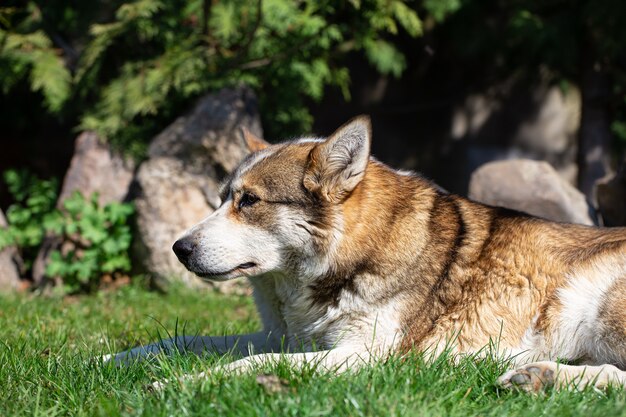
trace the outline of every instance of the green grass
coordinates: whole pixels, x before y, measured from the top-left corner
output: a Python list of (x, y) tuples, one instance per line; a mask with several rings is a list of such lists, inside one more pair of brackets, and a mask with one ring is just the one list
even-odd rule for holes
[(171, 385), (163, 392), (149, 393), (142, 388), (151, 381), (204, 370), (220, 359), (215, 357), (176, 356), (151, 362), (137, 363), (125, 368), (116, 368), (93, 359), (104, 353), (122, 350), (141, 342), (153, 341), (161, 335), (181, 333), (184, 326), (187, 334), (218, 334), (255, 331), (259, 325), (251, 300), (245, 297), (226, 296), (175, 289), (165, 296), (132, 286), (117, 291), (76, 298), (46, 298), (20, 296), (0, 298), (0, 416), (23, 415), (143, 415), (147, 416), (216, 415), (252, 416), (266, 415), (287, 416), (361, 416), (471, 416), (626, 416), (626, 393), (620, 390), (573, 392), (556, 392), (534, 395), (499, 390), (495, 384), (496, 377), (504, 370), (504, 364), (491, 360), (479, 361), (466, 358), (455, 366), (444, 358), (428, 364), (417, 354), (405, 360), (393, 359), (353, 373), (336, 376), (315, 374), (310, 368), (294, 372), (281, 363), (259, 372), (271, 372), (285, 379), (287, 387), (273, 394), (256, 382), (256, 374), (237, 376), (215, 375), (205, 381)]

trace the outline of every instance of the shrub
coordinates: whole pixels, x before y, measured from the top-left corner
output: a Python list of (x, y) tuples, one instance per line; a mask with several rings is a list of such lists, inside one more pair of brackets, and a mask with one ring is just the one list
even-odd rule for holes
[(52, 252), (46, 270), (48, 276), (61, 278), (66, 291), (89, 291), (96, 287), (102, 275), (130, 271), (131, 265), (129, 254), (132, 236), (129, 220), (135, 210), (131, 203), (110, 203), (101, 207), (98, 202), (98, 195), (94, 194), (88, 198), (77, 192), (65, 200), (60, 209), (55, 207), (57, 183), (55, 180), (41, 180), (25, 172), (7, 171), (4, 175), (5, 181), (15, 202), (7, 211), (8, 228), (0, 229), (0, 249), (10, 245), (16, 245), (25, 261), (26, 273), (30, 269), (46, 235), (59, 236), (62, 242), (61, 248)]
[(0, 8), (0, 87), (6, 95), (23, 79), (28, 79), (29, 89), (42, 95), (48, 111), (62, 113), (79, 120), (80, 128), (93, 130), (131, 152), (141, 153), (146, 141), (180, 113), (181, 108), (205, 92), (245, 82), (259, 93), (264, 125), (269, 136), (285, 136), (310, 129), (312, 121), (307, 104), (322, 98), (326, 86), (339, 88), (347, 99), (350, 76), (344, 59), (352, 52), (362, 52), (378, 72), (399, 76), (406, 67), (405, 57), (395, 45), (394, 38), (403, 33), (412, 37), (421, 36), (422, 26), (415, 9), (403, 0), (363, 0), (342, 2), (310, 0), (233, 0), (220, 2), (204, 0), (153, 0), (73, 2), (59, 0), (53, 2), (31, 1), (24, 6)]
[(131, 231), (128, 220), (135, 210), (131, 203), (110, 203), (102, 207), (98, 203), (97, 192), (87, 199), (77, 191), (72, 196), (64, 200), (63, 209), (56, 212), (55, 221), (48, 224), (48, 230), (61, 236), (65, 247), (52, 252), (46, 270), (47, 276), (60, 276), (65, 286), (71, 291), (92, 289), (97, 284), (101, 275), (130, 271), (131, 264), (128, 252), (132, 239)]
[(14, 202), (6, 211), (8, 227), (0, 230), (0, 250), (8, 246), (15, 245), (18, 249), (21, 257), (24, 261), (24, 274), (29, 271), (42, 243), (45, 234), (46, 226), (50, 226), (56, 221), (55, 206), (57, 198), (58, 183), (56, 179), (46, 180), (40, 180), (26, 171), (9, 170), (4, 173), (3, 177)]

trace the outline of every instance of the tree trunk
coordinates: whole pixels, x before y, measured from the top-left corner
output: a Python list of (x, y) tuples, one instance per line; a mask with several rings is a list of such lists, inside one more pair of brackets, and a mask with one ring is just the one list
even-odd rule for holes
[(620, 168), (615, 176), (609, 180), (602, 181), (597, 186), (597, 194), (599, 209), (603, 219), (605, 226), (613, 227), (626, 226), (626, 155), (623, 160)]
[(609, 154), (611, 138), (609, 107), (611, 80), (604, 64), (599, 57), (593, 40), (589, 37), (582, 45), (581, 52), (581, 81), (580, 85), (582, 98), (581, 120), (579, 133), (578, 154), (578, 187), (596, 207), (597, 201), (595, 193), (595, 185), (598, 180), (610, 173), (610, 159)]

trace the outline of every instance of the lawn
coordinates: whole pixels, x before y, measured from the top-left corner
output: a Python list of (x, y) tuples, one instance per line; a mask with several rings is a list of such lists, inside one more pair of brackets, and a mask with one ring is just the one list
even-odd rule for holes
[[(406, 360), (393, 359), (353, 373), (337, 376), (316, 374), (310, 369), (293, 371), (280, 364), (248, 375), (236, 376), (215, 375), (205, 381), (170, 385), (164, 392), (150, 393), (143, 388), (148, 382), (190, 372), (200, 372), (221, 359), (214, 356), (202, 357), (176, 355), (117, 369), (96, 359), (102, 354), (125, 349), (141, 342), (146, 343), (168, 333), (215, 334), (255, 331), (260, 325), (250, 298), (201, 293), (182, 289), (173, 289), (166, 295), (147, 291), (137, 286), (130, 286), (92, 296), (53, 298), (29, 296), (0, 297), (0, 416), (25, 415), (144, 415), (149, 416), (218, 415), (257, 416), (261, 415), (294, 416), (348, 415), (447, 416), (626, 416), (626, 393), (620, 390), (573, 392), (548, 392), (537, 396), (499, 390), (494, 382), (505, 366), (493, 360), (482, 361), (466, 359), (454, 366), (444, 358), (426, 364), (417, 353)], [(284, 380), (275, 387), (257, 383), (257, 375), (271, 372)]]

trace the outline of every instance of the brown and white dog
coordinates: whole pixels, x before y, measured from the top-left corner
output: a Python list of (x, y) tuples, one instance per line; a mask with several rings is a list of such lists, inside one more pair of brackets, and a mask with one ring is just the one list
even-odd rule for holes
[[(376, 359), (417, 349), (437, 353), (448, 347), (458, 354), (474, 354), (496, 339), (500, 354), (511, 356), (518, 369), (505, 373), (498, 381), (502, 385), (536, 391), (550, 384), (558, 387), (614, 384), (626, 386), (626, 342), (626, 228), (605, 229), (555, 223), (510, 210), (483, 205), (446, 192), (416, 174), (396, 171), (370, 157), (371, 126), (368, 117), (358, 117), (340, 128), (327, 139), (303, 138), (272, 146), (244, 131), (245, 138), (252, 152), (223, 185), (221, 207), (177, 241), (173, 248), (180, 261), (191, 271), (207, 280), (227, 280), (245, 276), (250, 279), (264, 330), (254, 334), (212, 337), (179, 337), (121, 353), (111, 358), (118, 363), (175, 346), (195, 352), (236, 350), (246, 357), (226, 365), (225, 371), (241, 370), (281, 358), (296, 367), (308, 362), (332, 371), (354, 369)], [(576, 366), (555, 363), (557, 359), (584, 363)]]

